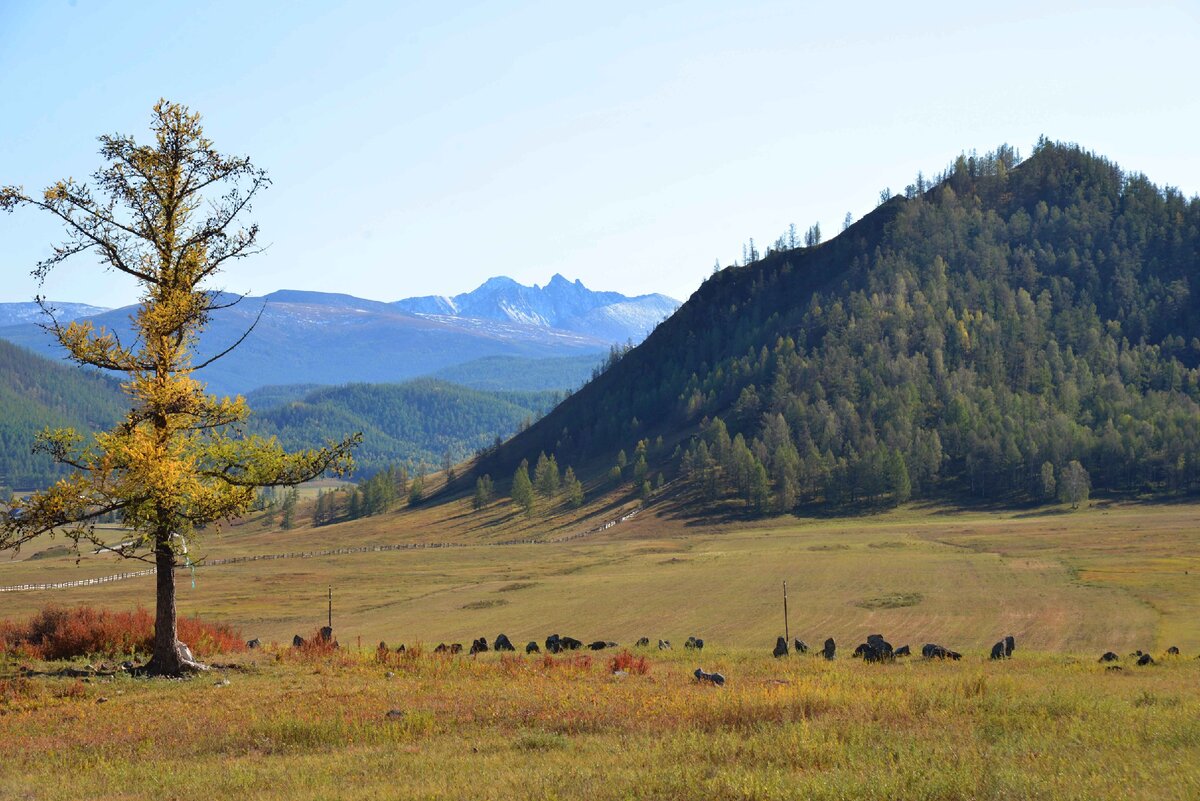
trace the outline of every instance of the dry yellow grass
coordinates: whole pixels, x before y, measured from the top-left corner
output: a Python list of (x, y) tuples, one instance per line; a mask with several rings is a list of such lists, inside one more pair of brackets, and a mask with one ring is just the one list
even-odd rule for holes
[[(887, 665), (793, 656), (783, 660), (717, 647), (700, 655), (652, 652), (649, 675), (613, 676), (603, 659), (499, 657), (392, 657), (386, 665), (353, 653), (305, 660), (260, 653), (246, 670), (178, 682), (118, 678), (85, 684), (63, 679), (0, 682), (0, 720), (7, 751), (0, 765), (0, 797), (44, 801), (251, 798), (296, 801), (399, 798), (778, 799), (1191, 799), (1200, 796), (1200, 663), (1185, 659), (1111, 673), (1093, 662), (1023, 651), (1001, 664), (968, 657), (959, 663), (916, 660)], [(699, 685), (689, 675), (698, 663), (728, 676), (725, 688)]]
[[(624, 507), (584, 510), (572, 526), (513, 516), (502, 503), (477, 516), (462, 502), (312, 530), (266, 531), (253, 522), (227, 530), (205, 545), (214, 557), (411, 541), (456, 542), (464, 547), (378, 552), (200, 568), (194, 590), (184, 575), (179, 610), (234, 622), (248, 635), (285, 642), (323, 622), (326, 586), (335, 590), (335, 627), (344, 642), (460, 642), (505, 631), (516, 643), (558, 632), (627, 643), (641, 636), (681, 640), (692, 633), (722, 645), (768, 649), (783, 629), (780, 583), (789, 581), (792, 634), (813, 642), (832, 636), (845, 645), (880, 630), (897, 643), (935, 641), (961, 649), (985, 649), (999, 637), (1012, 632), (1023, 646), (1072, 653), (1200, 648), (1200, 509), (1194, 505), (1110, 506), (1069, 514), (984, 514), (906, 509), (884, 515), (840, 520), (782, 520), (704, 527), (656, 516), (654, 508), (602, 534), (558, 544), (493, 545), (523, 535), (540, 538), (588, 529)], [(122, 607), (152, 602), (152, 577), (101, 586), (4, 595), (6, 616), (24, 615), (48, 603), (88, 603)], [(49, 558), (0, 563), (0, 584), (60, 580), (123, 569), (108, 559)]]

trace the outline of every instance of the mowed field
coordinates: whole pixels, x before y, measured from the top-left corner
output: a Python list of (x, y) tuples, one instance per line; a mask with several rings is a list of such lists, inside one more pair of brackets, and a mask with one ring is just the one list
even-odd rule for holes
[[(1022, 648), (1067, 654), (1126, 653), (1138, 648), (1158, 653), (1175, 644), (1189, 654), (1200, 653), (1200, 505), (1098, 505), (1069, 514), (1057, 509), (1019, 513), (985, 513), (909, 508), (874, 516), (833, 520), (780, 519), (757, 523), (700, 526), (657, 514), (654, 507), (610, 529), (566, 542), (505, 545), (496, 542), (528, 536), (539, 539), (585, 530), (628, 510), (614, 507), (564, 522), (523, 521), (501, 504), (474, 516), (463, 502), (460, 508), (419, 509), (335, 526), (269, 532), (253, 521), (210, 538), (193, 549), (214, 558), (408, 542), (452, 543), (445, 547), (261, 561), (201, 568), (180, 574), (179, 612), (233, 622), (247, 636), (285, 643), (296, 633), (307, 636), (325, 621), (327, 587), (334, 587), (334, 630), (343, 644), (468, 642), (503, 632), (519, 645), (553, 633), (629, 644), (642, 636), (680, 643), (691, 634), (717, 646), (769, 650), (783, 630), (782, 582), (788, 582), (791, 635), (816, 645), (828, 637), (849, 648), (874, 631), (883, 633), (895, 644), (937, 642), (962, 651), (982, 652), (1004, 634), (1014, 634)], [(153, 603), (153, 578), (148, 576), (100, 586), (0, 594), (6, 618), (26, 615), (52, 602), (125, 608)], [(18, 560), (0, 562), (0, 585), (90, 577), (144, 566), (100, 557), (35, 557), (37, 544)]]

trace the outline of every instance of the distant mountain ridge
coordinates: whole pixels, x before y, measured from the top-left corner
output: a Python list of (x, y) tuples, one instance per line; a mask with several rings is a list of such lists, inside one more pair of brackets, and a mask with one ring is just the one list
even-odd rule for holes
[[(285, 290), (247, 299), (215, 313), (200, 342), (198, 363), (226, 348), (258, 321), (255, 329), (237, 349), (197, 374), (215, 393), (245, 393), (263, 386), (299, 384), (336, 385), (357, 382), (389, 383), (404, 381), (491, 357), (514, 358), (534, 369), (538, 360), (603, 355), (613, 343), (639, 340), (678, 304), (660, 295), (629, 298), (614, 292), (598, 293), (558, 276), (544, 289), (523, 287), (510, 279), (494, 278), (474, 293), (456, 296), (461, 306), (452, 314), (412, 311), (400, 303), (387, 303), (343, 294)], [(36, 304), (0, 304), (0, 337), (52, 358), (62, 358), (61, 350), (48, 333), (37, 327)], [(64, 319), (86, 318), (121, 335), (127, 333), (133, 307), (105, 310), (80, 304), (56, 303)], [(546, 369), (539, 367), (541, 386), (551, 387), (579, 371), (564, 361), (561, 379), (545, 378)], [(516, 389), (526, 385), (516, 374), (510, 387), (492, 382), (494, 389)], [(442, 308), (413, 301), (412, 308)]]
[(590, 290), (579, 280), (571, 281), (556, 273), (545, 287), (523, 285), (508, 277), (492, 277), (474, 290), (453, 296), (421, 296), (396, 301), (393, 305), (408, 312), (429, 316), (490, 320), (565, 330), (614, 342), (639, 341), (681, 304), (677, 301), (659, 293), (630, 297), (617, 292)]
[[(4, 326), (40, 322), (43, 318), (43, 310), (35, 301), (27, 302), (0, 302), (0, 326)], [(54, 310), (56, 316), (62, 323), (103, 313), (109, 309), (82, 303), (60, 302), (47, 302), (48, 308)]]

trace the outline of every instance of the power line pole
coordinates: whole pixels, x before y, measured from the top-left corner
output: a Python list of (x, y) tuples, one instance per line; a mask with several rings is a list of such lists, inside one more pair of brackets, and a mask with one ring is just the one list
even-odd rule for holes
[(788, 621), (787, 587), (786, 581), (783, 581), (783, 603), (785, 622), (785, 641), (790, 644), (790, 635)]

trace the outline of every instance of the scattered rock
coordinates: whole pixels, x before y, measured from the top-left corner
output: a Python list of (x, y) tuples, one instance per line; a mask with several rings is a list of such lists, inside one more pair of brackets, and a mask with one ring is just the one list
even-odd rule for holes
[(501, 633), (496, 638), (494, 642), (494, 650), (498, 652), (504, 651), (511, 652), (516, 650), (509, 639), (505, 634)]
[(906, 657), (911, 655), (911, 651), (910, 646), (906, 644), (896, 649), (893, 653), (893, 657)]
[(97, 698), (96, 703), (99, 704), (107, 703), (110, 700), (106, 697), (102, 696)]
[(1106, 671), (1123, 671), (1123, 667), (1116, 665), (1110, 665), (1106, 667)]
[(999, 641), (993, 645), (990, 655), (990, 660), (999, 660), (1005, 658), (1005, 645), (1004, 641)]
[(1015, 637), (1012, 635), (1007, 635), (1004, 639), (1004, 652), (1005, 658), (1011, 658), (1012, 655), (1016, 648), (1015, 643)]
[(306, 639), (297, 634), (293, 638), (292, 644), (294, 648), (299, 648), (303, 647), (306, 643)]
[(1175, 646), (1172, 646), (1167, 649), (1167, 654), (1171, 656), (1179, 656), (1180, 652), (1179, 648)]
[(716, 686), (724, 686), (725, 682), (725, 678), (720, 672), (707, 673), (701, 668), (697, 668), (694, 673), (695, 678), (702, 683), (706, 682)]
[(530, 641), (525, 648), (525, 654), (533, 654), (540, 653), (540, 649), (536, 641)]
[(806, 643), (801, 639), (797, 638), (794, 642), (794, 649), (797, 654), (804, 654), (808, 652), (808, 647)]
[(392, 671), (387, 671), (385, 674), (385, 678), (389, 679), (394, 678), (396, 674)]
[(328, 643), (333, 640), (333, 629), (329, 626), (325, 626), (320, 629), (320, 636), (323, 642)]
[(643, 647), (648, 647), (650, 643), (649, 637), (640, 637), (636, 643), (636, 647), (642, 648)]
[(685, 649), (694, 650), (702, 650), (704, 646), (704, 640), (690, 635), (685, 643)]
[(403, 710), (393, 708), (387, 712), (385, 717), (390, 720), (396, 720), (403, 719), (407, 713)]
[(672, 647), (670, 641), (668, 640), (659, 639), (657, 646), (659, 650), (670, 650)]
[(1119, 659), (1118, 655), (1111, 651), (1107, 651), (1097, 660), (1101, 663), (1105, 663), (1118, 661)]
[(836, 655), (836, 644), (834, 638), (829, 638), (825, 641), (822, 653), (826, 660), (833, 660)]
[(777, 659), (788, 655), (788, 647), (786, 639), (780, 635), (777, 639), (776, 645), (773, 650), (773, 656)]
[(608, 647), (606, 641), (594, 641), (587, 647), (591, 650), (597, 651), (602, 650)]
[(452, 643), (449, 647), (449, 652), (452, 654), (460, 654), (463, 650), (463, 645), (460, 643)]
[(469, 652), (469, 654), (473, 656), (479, 653), (487, 652), (489, 649), (486, 638), (480, 637), (472, 642)]
[(448, 651), (448, 646), (444, 643), (439, 643), (439, 645), (434, 648), (434, 653), (444, 653)]
[(1146, 666), (1156, 664), (1152, 657), (1148, 654), (1142, 654), (1138, 659), (1136, 664), (1139, 666)]

